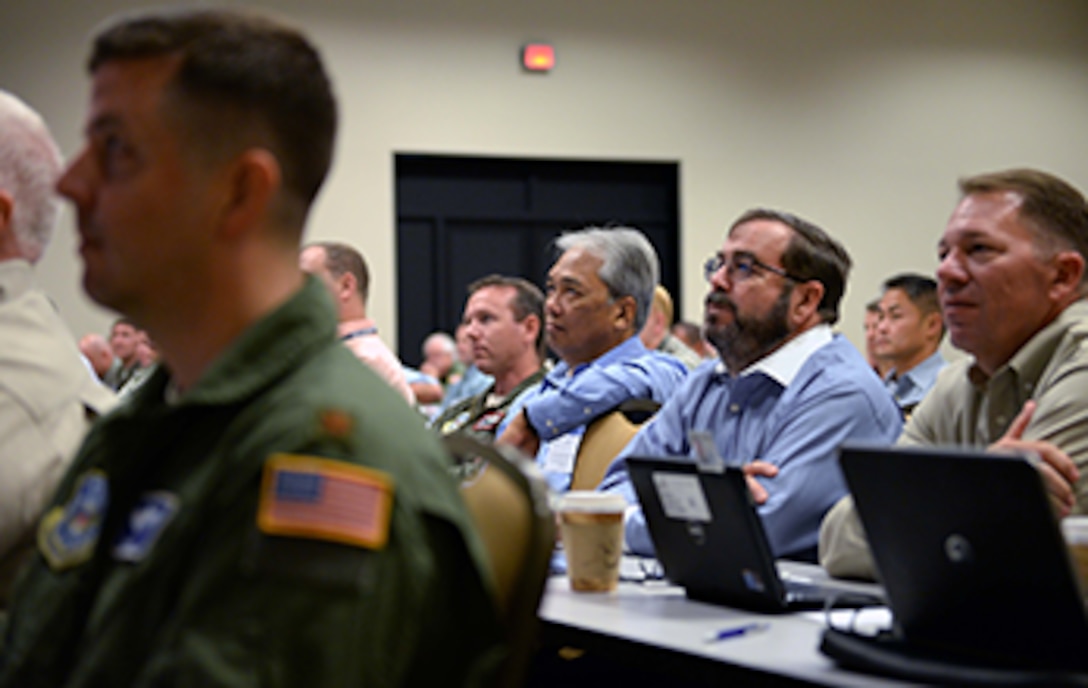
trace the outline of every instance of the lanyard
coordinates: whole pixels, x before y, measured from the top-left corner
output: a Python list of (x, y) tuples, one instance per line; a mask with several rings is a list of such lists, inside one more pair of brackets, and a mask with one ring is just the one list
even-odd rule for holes
[(358, 337), (377, 334), (378, 331), (376, 326), (372, 326), (352, 331), (344, 335), (339, 339), (343, 342), (345, 342)]

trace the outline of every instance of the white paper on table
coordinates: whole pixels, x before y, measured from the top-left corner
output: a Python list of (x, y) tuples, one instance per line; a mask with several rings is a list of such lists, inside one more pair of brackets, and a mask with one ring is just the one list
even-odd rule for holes
[(887, 630), (892, 627), (892, 613), (888, 607), (868, 607), (860, 609), (838, 609), (832, 610), (828, 613), (822, 612), (805, 612), (803, 616), (838, 629), (868, 636), (874, 636), (880, 631)]

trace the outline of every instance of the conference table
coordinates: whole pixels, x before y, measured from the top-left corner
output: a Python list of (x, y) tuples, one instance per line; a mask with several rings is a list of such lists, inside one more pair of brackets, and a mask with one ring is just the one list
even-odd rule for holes
[[(844, 670), (818, 651), (821, 634), (829, 620), (823, 611), (780, 614), (763, 614), (688, 600), (682, 589), (657, 579), (638, 582), (622, 581), (616, 591), (608, 593), (584, 593), (571, 591), (566, 575), (550, 577), (540, 608), (541, 638), (545, 645), (575, 647), (636, 669), (643, 668), (661, 675), (682, 677), (688, 681), (727, 685), (906, 686), (915, 684)], [(854, 629), (872, 632), (890, 623), (890, 613), (883, 606), (856, 612), (852, 610), (833, 610), (829, 621), (837, 625), (853, 624)], [(785, 565), (796, 574), (827, 579), (821, 568), (802, 564)], [(724, 631), (731, 637), (711, 642), (707, 636)], [(729, 633), (737, 629), (753, 628), (752, 632)]]

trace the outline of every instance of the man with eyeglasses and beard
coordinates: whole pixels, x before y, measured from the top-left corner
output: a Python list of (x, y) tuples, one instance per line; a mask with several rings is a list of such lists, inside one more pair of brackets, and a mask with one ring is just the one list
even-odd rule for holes
[(731, 227), (720, 252), (706, 263), (706, 276), (712, 288), (706, 300), (706, 336), (720, 353), (720, 364), (695, 370), (652, 420), (633, 439), (609, 469), (599, 489), (622, 493), (631, 505), (625, 519), (626, 546), (635, 553), (652, 554), (653, 546), (626, 468), (626, 456), (694, 456), (688, 433), (701, 430), (712, 434), (717, 452), (731, 463), (742, 462), (775, 556), (814, 561), (820, 518), (847, 490), (836, 461), (836, 449), (845, 441), (890, 443), (902, 428), (899, 411), (863, 357), (847, 339), (833, 332), (851, 261), (846, 251), (820, 228), (789, 213), (757, 208), (743, 214)]

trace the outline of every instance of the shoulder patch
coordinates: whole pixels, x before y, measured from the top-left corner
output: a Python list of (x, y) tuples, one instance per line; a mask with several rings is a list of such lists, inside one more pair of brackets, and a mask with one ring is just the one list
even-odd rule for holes
[(143, 560), (151, 550), (160, 535), (170, 523), (176, 514), (180, 504), (178, 497), (172, 493), (161, 491), (155, 491), (142, 494), (129, 516), (121, 533), (114, 545), (112, 552), (115, 559), (135, 563)]
[(440, 434), (445, 435), (455, 432), (461, 428), (468, 420), (470, 416), (470, 410), (466, 410), (459, 413), (454, 417), (444, 422), (439, 430)]
[(41, 520), (38, 531), (38, 542), (39, 550), (52, 569), (58, 571), (82, 564), (90, 558), (98, 541), (109, 500), (109, 489), (106, 474), (99, 470), (91, 470), (79, 477), (67, 504), (50, 509)]
[(354, 421), (351, 415), (345, 411), (338, 409), (325, 409), (319, 413), (319, 425), (322, 432), (330, 437), (339, 440), (346, 440), (352, 433), (354, 426)]
[(394, 489), (392, 477), (383, 472), (332, 459), (290, 454), (274, 454), (265, 462), (257, 518), (258, 529), (269, 535), (326, 540), (380, 550), (387, 542)]

